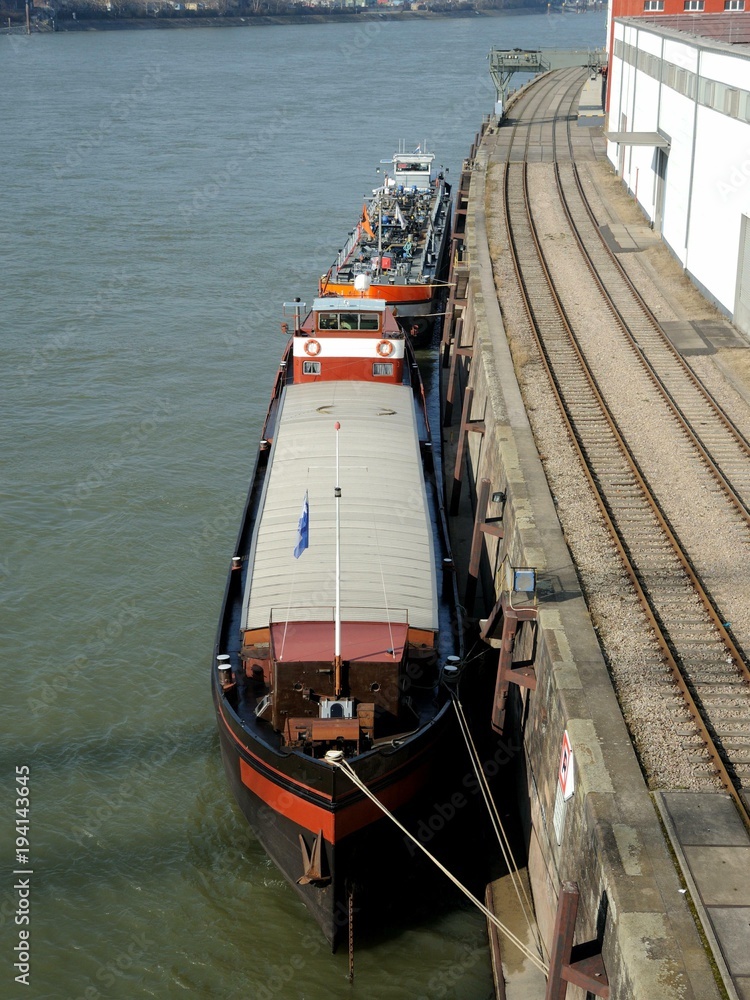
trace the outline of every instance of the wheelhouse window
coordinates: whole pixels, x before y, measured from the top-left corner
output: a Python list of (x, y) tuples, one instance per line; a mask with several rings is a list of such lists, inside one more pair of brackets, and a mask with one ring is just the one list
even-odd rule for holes
[(644, 0), (644, 5), (643, 7), (644, 11), (664, 11), (664, 0)]
[(684, 11), (704, 11), (704, 0), (684, 0)]
[(421, 161), (399, 161), (396, 165), (396, 172), (430, 172), (430, 163)]
[(318, 329), (323, 330), (358, 330), (377, 331), (379, 327), (379, 314), (375, 312), (320, 312), (318, 320)]
[(393, 363), (382, 363), (378, 362), (373, 364), (373, 373), (374, 377), (393, 376)]
[(303, 361), (302, 366), (302, 371), (303, 375), (321, 375), (321, 362), (317, 361)]
[(725, 0), (724, 5), (724, 11), (745, 11), (745, 0)]

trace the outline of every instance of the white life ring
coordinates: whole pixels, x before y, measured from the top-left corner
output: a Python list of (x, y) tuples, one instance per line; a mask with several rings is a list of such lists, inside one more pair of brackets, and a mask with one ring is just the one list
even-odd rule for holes
[(394, 348), (392, 342), (385, 340), (381, 340), (377, 345), (376, 349), (378, 354), (382, 357), (389, 357), (393, 352)]
[(307, 339), (304, 343), (304, 350), (307, 355), (314, 357), (320, 353), (321, 347), (320, 343), (316, 340), (312, 339)]

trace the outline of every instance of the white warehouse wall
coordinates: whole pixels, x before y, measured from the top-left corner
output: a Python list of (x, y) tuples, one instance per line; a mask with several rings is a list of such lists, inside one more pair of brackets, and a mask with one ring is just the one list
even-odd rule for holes
[[(615, 20), (615, 49), (610, 55), (610, 97), (608, 131), (658, 132), (670, 141), (662, 205), (661, 230), (663, 238), (688, 273), (704, 292), (731, 317), (734, 311), (742, 214), (750, 215), (750, 50), (653, 26), (637, 24), (633, 18)], [(655, 147), (608, 143), (607, 155), (649, 220), (655, 220), (657, 187)], [(725, 88), (718, 86), (707, 95), (706, 80), (737, 89), (727, 97)]]
[[(711, 295), (731, 313), (734, 308), (741, 222), (742, 213), (750, 214), (750, 125), (740, 123), (705, 107), (699, 107), (693, 181), (694, 194), (689, 227), (687, 270), (711, 291)], [(744, 159), (746, 166), (745, 173), (740, 167)]]
[(687, 98), (666, 87), (662, 87), (660, 114), (660, 130), (671, 139), (665, 185), (662, 235), (685, 267), (686, 263), (687, 229), (694, 135), (694, 103)]

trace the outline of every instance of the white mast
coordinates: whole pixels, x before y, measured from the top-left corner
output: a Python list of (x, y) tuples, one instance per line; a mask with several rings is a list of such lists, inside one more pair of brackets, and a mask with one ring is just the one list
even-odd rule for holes
[(340, 595), (340, 505), (341, 491), (339, 483), (339, 438), (340, 424), (337, 420), (335, 424), (336, 438), (336, 477), (334, 493), (335, 501), (336, 545), (335, 586), (335, 620), (334, 643), (334, 694), (337, 699), (341, 694), (341, 622)]
[(384, 177), (384, 181), (382, 190), (378, 200), (379, 209), (378, 222), (378, 268), (377, 275), (380, 276), (382, 272), (382, 236), (383, 214), (383, 200), (385, 196), (388, 178), (387, 172)]

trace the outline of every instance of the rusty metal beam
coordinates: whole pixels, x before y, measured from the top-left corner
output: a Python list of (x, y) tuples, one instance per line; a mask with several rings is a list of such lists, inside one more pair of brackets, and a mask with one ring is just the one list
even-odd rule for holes
[(573, 882), (564, 882), (561, 887), (553, 936), (549, 973), (545, 1000), (566, 1000), (568, 982), (606, 1000), (610, 997), (610, 990), (599, 942), (593, 941), (573, 947), (579, 900), (579, 886)]
[(480, 638), (486, 641), (496, 637), (495, 632), (500, 625), (506, 619), (516, 619), (520, 621), (535, 620), (538, 616), (538, 608), (534, 605), (513, 606), (511, 596), (507, 591), (502, 591), (480, 632)]
[(457, 360), (459, 356), (461, 335), (463, 324), (463, 316), (456, 318), (455, 332), (453, 342), (453, 347), (450, 359), (450, 366), (445, 401), (445, 407), (443, 424), (447, 427), (451, 425), (452, 419), (456, 380)]
[(533, 666), (529, 665), (513, 669), (513, 654), (518, 627), (520, 622), (536, 620), (538, 613), (537, 606), (513, 607), (510, 594), (502, 593), (480, 634), (483, 639), (491, 638), (499, 623), (502, 622), (501, 640), (495, 688), (492, 705), (491, 724), (493, 730), (499, 734), (503, 734), (508, 693), (510, 684), (515, 683), (532, 691), (536, 690), (536, 674)]
[(455, 326), (456, 314), (456, 285), (454, 277), (454, 263), (456, 251), (452, 242), (451, 249), (451, 265), (448, 278), (450, 287), (445, 310), (445, 318), (442, 328), (441, 342), (444, 350), (449, 347), (452, 340)]
[(517, 618), (506, 615), (503, 620), (503, 627), (501, 645), (498, 661), (497, 675), (492, 707), (491, 722), (492, 730), (503, 736), (507, 701), (510, 681), (508, 677), (509, 669), (512, 662), (512, 656), (518, 624)]
[(456, 369), (458, 357), (458, 346), (461, 342), (461, 328), (463, 324), (463, 317), (459, 315), (456, 319), (456, 325), (455, 332), (453, 336), (453, 348), (451, 352), (450, 368), (448, 372), (448, 383), (445, 393), (445, 412), (443, 416), (443, 427), (449, 427), (453, 421), (453, 398), (456, 392)]
[(441, 343), (442, 367), (448, 367), (450, 346), (453, 339), (453, 335), (455, 324), (455, 289), (452, 287), (446, 305), (445, 312), (445, 316), (442, 328)]
[(480, 526), (482, 532), (501, 539), (504, 537), (504, 529), (501, 523), (498, 523), (500, 519), (496, 519), (488, 519), (483, 523)]
[(577, 884), (572, 882), (564, 882), (561, 887), (553, 934), (549, 972), (545, 1000), (565, 1000), (567, 992), (567, 983), (562, 976), (563, 967), (569, 962), (572, 949), (579, 899), (579, 892)]
[(464, 605), (468, 618), (473, 616), (477, 587), (482, 541), (481, 525), (485, 518), (491, 483), (489, 479), (483, 478), (480, 482), (477, 497), (468, 571), (464, 600)]
[[(478, 491), (469, 563), (464, 599), (464, 605), (469, 618), (473, 615), (477, 589), (482, 546), (482, 536), (488, 534), (499, 538), (503, 537), (503, 526), (495, 521), (488, 523), (486, 513), (490, 495), (491, 483), (489, 479), (483, 478), (480, 482)], [(473, 421), (469, 429), (477, 429)]]
[(449, 513), (452, 517), (457, 515), (460, 503), (467, 426), (469, 422), (469, 416), (473, 399), (474, 390), (473, 386), (467, 386), (464, 395), (458, 442), (457, 446)]
[(451, 350), (451, 343), (450, 339), (444, 339), (442, 345), (441, 368), (447, 368), (450, 366)]

